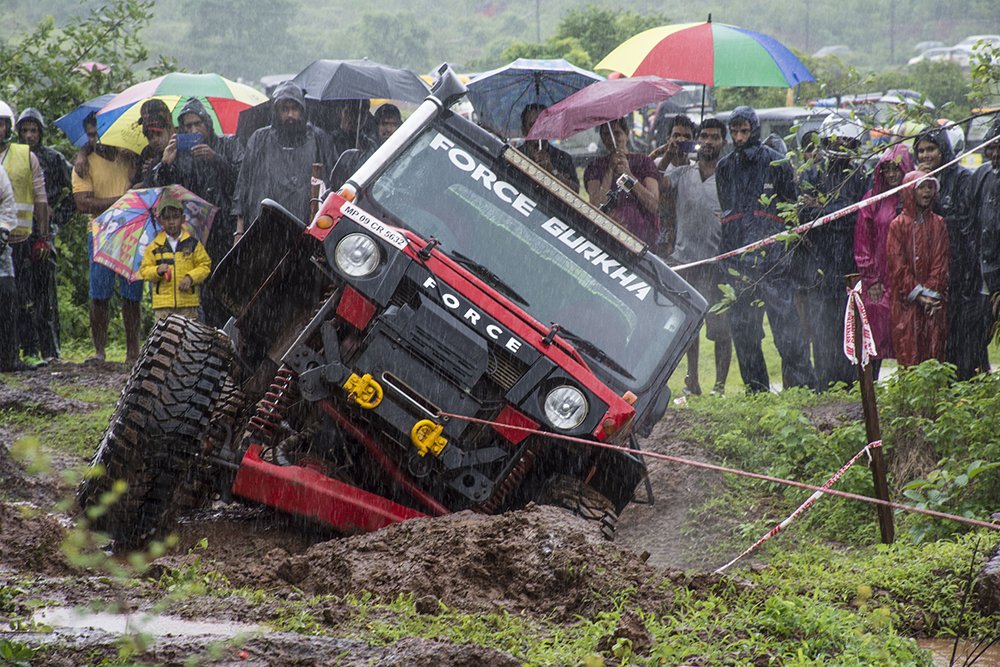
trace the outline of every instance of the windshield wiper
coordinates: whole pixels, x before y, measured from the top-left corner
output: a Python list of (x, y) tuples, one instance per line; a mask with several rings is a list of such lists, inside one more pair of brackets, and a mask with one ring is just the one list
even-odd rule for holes
[(447, 253), (458, 264), (471, 271), (484, 280), (492, 287), (508, 298), (527, 308), (531, 305), (519, 294), (488, 268), (457, 251), (451, 251)]
[(608, 356), (605, 351), (590, 341), (559, 326), (558, 335), (571, 343), (581, 351), (598, 362), (610, 368), (616, 372), (630, 379), (634, 380), (635, 378), (630, 372)]

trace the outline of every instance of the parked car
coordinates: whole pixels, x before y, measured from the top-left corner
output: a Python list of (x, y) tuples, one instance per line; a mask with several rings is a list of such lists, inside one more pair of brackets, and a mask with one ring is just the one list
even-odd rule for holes
[(974, 52), (971, 48), (960, 46), (953, 47), (938, 47), (930, 49), (909, 60), (907, 64), (911, 66), (924, 62), (954, 62), (964, 69), (969, 68)]

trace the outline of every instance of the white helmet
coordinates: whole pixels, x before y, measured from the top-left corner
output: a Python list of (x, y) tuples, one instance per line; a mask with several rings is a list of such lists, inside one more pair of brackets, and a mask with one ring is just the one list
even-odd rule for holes
[(840, 110), (834, 110), (824, 119), (818, 132), (822, 138), (839, 138), (853, 140), (860, 140), (865, 132), (865, 129), (860, 122), (850, 117), (848, 113)]
[(13, 128), (16, 116), (12, 108), (8, 104), (1, 100), (0, 101), (0, 119), (4, 118), (8, 118), (11, 126)]

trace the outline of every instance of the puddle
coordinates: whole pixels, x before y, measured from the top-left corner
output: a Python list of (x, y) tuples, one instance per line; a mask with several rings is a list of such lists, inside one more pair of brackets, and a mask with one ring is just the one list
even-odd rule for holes
[(38, 623), (60, 628), (101, 630), (112, 634), (144, 633), (156, 636), (195, 636), (216, 635), (228, 637), (240, 633), (249, 633), (266, 631), (263, 626), (221, 621), (192, 621), (174, 617), (148, 614), (144, 613), (118, 614), (103, 612), (94, 612), (67, 607), (51, 607), (39, 610), (32, 619)]
[(977, 645), (968, 641), (960, 641), (953, 664), (950, 662), (955, 640), (947, 639), (920, 639), (916, 642), (920, 647), (931, 652), (935, 667), (948, 667), (951, 663), (957, 667), (967, 664), (977, 667), (1000, 667), (1000, 646), (994, 645), (973, 663), (970, 657), (978, 654)]

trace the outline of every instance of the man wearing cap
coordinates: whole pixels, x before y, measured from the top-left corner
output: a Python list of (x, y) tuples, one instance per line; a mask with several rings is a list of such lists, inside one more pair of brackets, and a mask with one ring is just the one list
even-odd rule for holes
[(51, 239), (34, 233), (28, 243), (29, 252), (25, 252), (17, 271), (24, 274), (30, 295), (30, 303), (27, 312), (22, 311), (21, 318), (26, 322), (20, 343), (26, 357), (39, 357), (44, 360), (59, 358), (59, 325), (56, 289), (56, 257), (52, 240), (61, 226), (68, 223), (75, 211), (72, 198), (71, 165), (61, 153), (42, 144), (45, 122), (40, 112), (33, 108), (27, 108), (18, 117), (16, 129), (20, 142), (27, 145), (40, 164), (45, 181), (46, 199), (49, 206)]
[[(136, 155), (126, 150), (96, 142), (91, 148), (82, 150), (73, 171), (72, 178), (74, 200), (78, 210), (88, 215), (88, 257), (90, 264), (90, 325), (95, 354), (85, 361), (92, 362), (104, 362), (110, 316), (109, 304), (117, 282), (122, 300), (122, 315), (126, 339), (126, 364), (132, 364), (138, 357), (141, 320), (140, 302), (142, 295), (142, 280), (129, 282), (106, 267), (93, 261), (92, 223), (94, 219), (110, 207), (131, 187), (137, 173)], [(89, 135), (90, 126), (96, 127), (96, 122), (91, 114), (82, 122)]]
[(136, 187), (152, 187), (156, 185), (153, 172), (154, 168), (160, 161), (166, 147), (175, 135), (175, 130), (169, 109), (162, 100), (153, 98), (144, 102), (140, 109), (140, 118), (138, 122), (148, 143), (140, 154), (141, 168), (141, 182)]
[(153, 311), (157, 321), (171, 314), (178, 314), (193, 320), (198, 320), (200, 286), (211, 274), (211, 260), (203, 245), (183, 228), (184, 216), (182, 202), (170, 196), (163, 196), (158, 203), (156, 210), (157, 220), (162, 229), (145, 250), (140, 270), (140, 276), (151, 284)]

